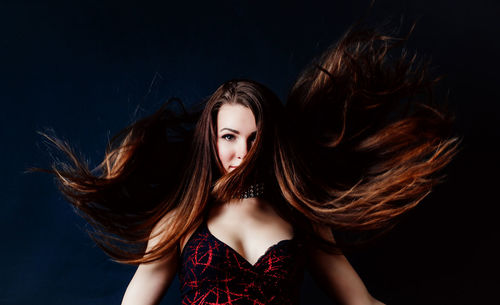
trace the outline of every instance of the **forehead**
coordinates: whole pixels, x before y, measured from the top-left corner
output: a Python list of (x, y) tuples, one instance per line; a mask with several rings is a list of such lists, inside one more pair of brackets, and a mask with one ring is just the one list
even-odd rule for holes
[(252, 112), (249, 108), (239, 104), (223, 104), (219, 110), (217, 116), (217, 128), (219, 132), (223, 128), (227, 128), (234, 129), (241, 132), (252, 132), (256, 130), (256, 125), (255, 118)]

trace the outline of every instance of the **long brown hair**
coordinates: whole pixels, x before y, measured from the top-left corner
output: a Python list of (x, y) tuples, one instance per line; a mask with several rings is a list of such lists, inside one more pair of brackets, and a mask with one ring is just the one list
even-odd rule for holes
[[(395, 223), (395, 219), (419, 203), (443, 177), (438, 175), (439, 170), (449, 163), (457, 150), (458, 139), (450, 137), (453, 119), (445, 107), (434, 98), (433, 87), (440, 79), (429, 74), (429, 62), (419, 60), (401, 47), (407, 38), (392, 37), (373, 29), (362, 29), (358, 27), (347, 32), (342, 39), (323, 54), (304, 71), (293, 86), (287, 100), (287, 122), (294, 122), (288, 126), (290, 149), (280, 149), (276, 151), (276, 170), (280, 187), (287, 202), (313, 222), (328, 226), (337, 231), (361, 231), (382, 232), (391, 228)], [(287, 160), (297, 160), (292, 164)]]
[[(175, 115), (166, 104), (154, 114), (139, 121), (126, 128), (113, 138), (102, 162), (91, 172), (86, 164), (80, 160), (68, 144), (53, 136), (43, 135), (67, 155), (72, 164), (62, 163), (55, 164), (49, 172), (55, 174), (60, 190), (81, 214), (87, 219), (94, 229), (89, 232), (99, 246), (116, 261), (135, 264), (152, 261), (162, 257), (176, 248), (182, 236), (198, 226), (206, 212), (209, 203), (224, 202), (237, 197), (250, 184), (264, 181), (272, 191), (277, 185), (272, 168), (274, 138), (278, 137), (280, 116), (284, 114), (284, 107), (274, 93), (259, 83), (249, 80), (232, 80), (221, 85), (207, 101), (201, 115), (191, 114)], [(217, 156), (217, 133), (216, 126), (218, 110), (225, 103), (242, 105), (251, 109), (256, 121), (257, 129), (255, 141), (241, 166), (226, 175)], [(150, 251), (144, 252), (147, 241), (159, 235), (162, 241)], [(153, 228), (166, 216), (172, 219), (152, 236)], [(197, 123), (193, 133), (179, 127), (190, 122), (196, 118)], [(168, 133), (177, 135), (176, 141), (172, 141)], [(266, 196), (278, 198), (271, 190)]]
[[(412, 208), (425, 197), (440, 179), (437, 174), (451, 159), (456, 152), (457, 140), (449, 137), (452, 118), (432, 100), (432, 87), (437, 80), (430, 77), (426, 65), (407, 55), (394, 53), (404, 40), (390, 37), (373, 30), (356, 30), (350, 31), (301, 74), (291, 90), (285, 108), (274, 93), (259, 83), (247, 80), (232, 80), (219, 87), (206, 103), (201, 115), (185, 113), (179, 118), (166, 107), (124, 129), (111, 143), (101, 164), (91, 172), (67, 144), (54, 137), (46, 137), (67, 155), (73, 164), (55, 164), (49, 172), (55, 174), (61, 191), (93, 227), (92, 236), (108, 255), (119, 262), (137, 264), (156, 260), (176, 249), (181, 238), (199, 225), (211, 204), (235, 198), (250, 184), (264, 180), (270, 201), (325, 250), (336, 250), (336, 245), (321, 238), (312, 228), (316, 225), (325, 225), (335, 230), (364, 231), (390, 228), (398, 216)], [(216, 138), (216, 119), (219, 108), (226, 103), (237, 103), (251, 109), (255, 117), (258, 131), (255, 142), (241, 165), (225, 175), (217, 155)], [(178, 127), (186, 122), (198, 120), (193, 133)], [(161, 241), (145, 253), (146, 242), (157, 235)], [(173, 133), (182, 136), (174, 142), (167, 135)], [(155, 226), (162, 226), (155, 234), (151, 234)]]

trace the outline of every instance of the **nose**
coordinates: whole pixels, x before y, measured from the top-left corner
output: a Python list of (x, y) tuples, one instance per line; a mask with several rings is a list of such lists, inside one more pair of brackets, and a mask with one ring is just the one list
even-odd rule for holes
[(246, 155), (248, 152), (248, 146), (246, 142), (242, 141), (241, 141), (238, 146), (237, 151), (237, 158), (239, 159), (243, 159)]

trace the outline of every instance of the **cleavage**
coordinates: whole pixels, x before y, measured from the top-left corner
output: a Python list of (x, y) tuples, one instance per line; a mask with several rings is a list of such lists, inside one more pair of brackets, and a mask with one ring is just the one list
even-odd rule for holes
[[(207, 222), (203, 222), (208, 233), (215, 239), (224, 246), (228, 248), (235, 253), (249, 264), (253, 266), (259, 263), (260, 260), (265, 257), (267, 253), (272, 251), (272, 250), (280, 245), (293, 240), (293, 237), (288, 237), (284, 236), (281, 238), (273, 240), (259, 250), (257, 255), (253, 255), (253, 258), (248, 257), (247, 251), (244, 251), (244, 243), (240, 238), (239, 241), (226, 242), (227, 238), (221, 238), (217, 236), (212, 233), (212, 229), (209, 228)], [(217, 229), (215, 233), (220, 236), (220, 234), (217, 234)]]

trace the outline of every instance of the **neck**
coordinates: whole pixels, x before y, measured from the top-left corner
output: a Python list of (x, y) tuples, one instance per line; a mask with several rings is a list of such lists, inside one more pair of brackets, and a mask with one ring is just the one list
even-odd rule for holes
[(239, 198), (241, 199), (254, 198), (258, 197), (262, 197), (264, 193), (264, 183), (255, 183), (257, 184), (252, 184), (248, 189), (241, 194)]

